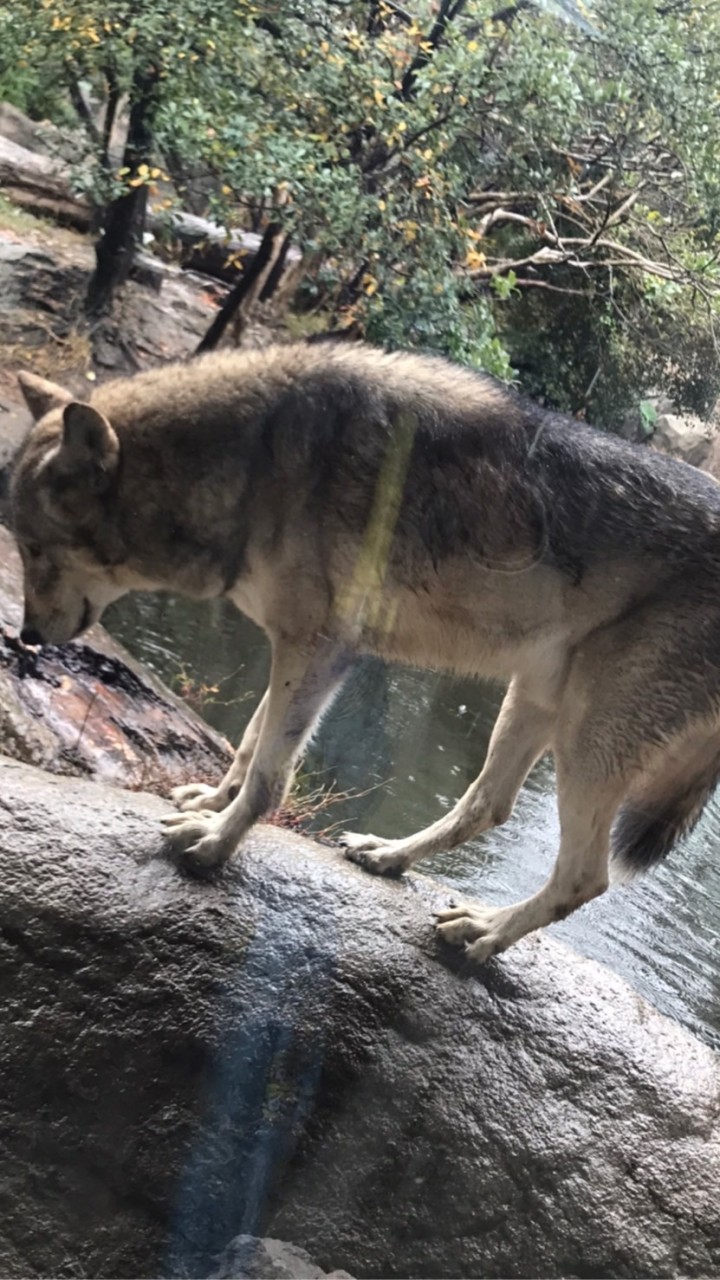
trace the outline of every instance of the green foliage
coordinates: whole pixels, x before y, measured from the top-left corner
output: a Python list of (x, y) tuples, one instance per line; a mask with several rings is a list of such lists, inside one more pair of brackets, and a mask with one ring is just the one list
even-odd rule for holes
[(644, 435), (648, 435), (652, 434), (658, 416), (656, 407), (649, 401), (641, 401), (639, 405), (639, 413), (641, 424), (641, 429)]
[(87, 170), (99, 199), (110, 199), (130, 183), (152, 182), (167, 159), (204, 179), (217, 216), (260, 226), (271, 217), (284, 221), (307, 256), (301, 304), (330, 311), (336, 324), (355, 324), (375, 341), (437, 349), (507, 377), (513, 368), (529, 391), (563, 407), (611, 420), (652, 385), (669, 387), (681, 402), (702, 409), (717, 395), (715, 329), (719, 293), (720, 167), (716, 142), (720, 76), (720, 15), (711, 3), (552, 3), (504, 8), (491, 0), (403, 0), (222, 0), (209, 7), (201, 0), (129, 0), (107, 7), (94, 0), (16, 0), (11, 13), (0, 14), (0, 91), (34, 113), (68, 116), (68, 91), (83, 81), (101, 97), (131, 88), (138, 68), (160, 67), (159, 107), (154, 120), (157, 163), (124, 173), (110, 170), (95, 137), (96, 168)]

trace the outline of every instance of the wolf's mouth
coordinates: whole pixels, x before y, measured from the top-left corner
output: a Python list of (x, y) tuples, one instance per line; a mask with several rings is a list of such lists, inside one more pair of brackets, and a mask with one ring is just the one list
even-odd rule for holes
[(86, 598), (83, 599), (83, 611), (79, 625), (73, 636), (73, 639), (80, 635), (90, 626), (92, 619), (92, 611), (90, 601)]

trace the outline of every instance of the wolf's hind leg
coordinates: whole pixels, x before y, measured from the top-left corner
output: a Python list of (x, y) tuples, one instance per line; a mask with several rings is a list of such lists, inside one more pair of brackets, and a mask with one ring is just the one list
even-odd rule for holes
[(517, 680), (509, 687), (492, 734), (484, 767), (481, 773), (450, 812), (429, 827), (408, 838), (387, 841), (375, 836), (345, 832), (341, 838), (349, 858), (369, 871), (381, 874), (399, 874), (420, 859), (453, 847), (485, 830), (503, 823), (511, 813), (517, 793), (534, 763), (547, 747), (552, 736), (555, 714), (555, 707), (540, 705), (531, 699)]
[(558, 792), (561, 829), (561, 846), (553, 871), (544, 886), (530, 898), (507, 907), (495, 907), (470, 903), (438, 913), (438, 934), (445, 942), (466, 946), (468, 958), (479, 963), (506, 949), (527, 934), (565, 917), (607, 889), (610, 832), (613, 820), (626, 788), (620, 781), (594, 784), (579, 771), (569, 777), (560, 775)]
[(268, 700), (268, 691), (266, 691), (245, 730), (231, 766), (218, 786), (214, 787), (199, 783), (185, 785), (174, 788), (171, 792), (171, 798), (181, 811), (209, 810), (218, 812), (227, 807), (238, 794), (243, 784), (261, 731)]
[(218, 866), (228, 859), (252, 825), (260, 818), (280, 805), (292, 776), (293, 764), (318, 719), (342, 684), (352, 661), (352, 653), (331, 638), (310, 639), (298, 647), (281, 640), (275, 644), (266, 708), (253, 757), (239, 793), (221, 813), (201, 811), (168, 815), (164, 820), (169, 842), (179, 851), (190, 855), (190, 862), (203, 867)]

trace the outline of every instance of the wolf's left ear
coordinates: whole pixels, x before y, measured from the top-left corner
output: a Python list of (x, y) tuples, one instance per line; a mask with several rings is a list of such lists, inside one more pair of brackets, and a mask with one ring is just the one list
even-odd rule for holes
[(91, 405), (73, 400), (63, 411), (63, 434), (62, 443), (56, 459), (57, 467), (66, 475), (75, 477), (85, 486), (89, 486), (96, 492), (102, 492), (110, 483), (118, 462), (119, 452), (119, 440), (109, 421)]
[(19, 386), (35, 421), (37, 421), (52, 410), (67, 404), (72, 400), (72, 394), (57, 384), (29, 372), (21, 371), (18, 375)]

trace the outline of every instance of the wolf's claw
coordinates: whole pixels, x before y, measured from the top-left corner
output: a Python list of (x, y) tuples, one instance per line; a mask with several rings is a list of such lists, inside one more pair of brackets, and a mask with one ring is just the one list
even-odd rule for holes
[(453, 907), (437, 912), (437, 933), (443, 941), (450, 944), (464, 947), (468, 960), (478, 963), (483, 963), (508, 945), (503, 936), (503, 925), (507, 917), (507, 909), (468, 905)]
[(371, 873), (386, 875), (399, 875), (408, 868), (407, 854), (396, 849), (396, 842), (384, 840), (375, 836), (349, 832), (343, 832), (339, 840), (345, 851), (345, 856)]
[(233, 851), (218, 831), (218, 818), (216, 814), (208, 810), (190, 813), (170, 813), (162, 819), (168, 842), (175, 851), (185, 855), (189, 863), (204, 868), (216, 867), (227, 861)]

